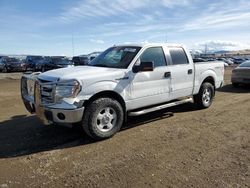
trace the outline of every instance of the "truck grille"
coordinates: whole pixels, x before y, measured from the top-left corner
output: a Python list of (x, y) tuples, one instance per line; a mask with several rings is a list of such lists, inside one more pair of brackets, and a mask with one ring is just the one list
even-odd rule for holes
[(21, 80), (21, 91), (22, 97), (27, 96), (28, 95), (27, 82), (27, 78), (26, 77), (22, 77)]
[[(56, 84), (53, 82), (39, 79), (39, 80), (36, 85), (37, 89), (35, 91), (39, 93), (38, 95), (40, 96), (38, 96), (40, 99), (40, 103), (43, 105), (50, 105), (55, 103), (55, 88)], [(37, 96), (36, 94), (35, 96)], [(36, 102), (38, 102), (37, 100)]]

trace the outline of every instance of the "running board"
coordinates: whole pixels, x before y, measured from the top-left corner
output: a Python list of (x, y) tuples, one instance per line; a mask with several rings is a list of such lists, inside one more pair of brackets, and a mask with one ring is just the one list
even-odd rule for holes
[(193, 98), (188, 98), (186, 99), (170, 103), (165, 104), (163, 105), (157, 106), (150, 108), (138, 111), (133, 112), (129, 112), (129, 114), (127, 115), (132, 116), (137, 116), (145, 114), (156, 111), (171, 107), (187, 103), (193, 102)]

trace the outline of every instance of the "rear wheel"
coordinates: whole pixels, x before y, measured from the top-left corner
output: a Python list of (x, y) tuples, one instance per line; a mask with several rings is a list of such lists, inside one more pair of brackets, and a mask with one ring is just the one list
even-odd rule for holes
[(204, 83), (203, 83), (198, 94), (194, 96), (194, 101), (198, 106), (200, 109), (204, 109), (210, 107), (213, 101), (215, 91), (214, 86), (210, 83), (206, 82)]
[(112, 137), (115, 133), (119, 131), (123, 123), (124, 117), (123, 109), (122, 108), (119, 102), (113, 99), (109, 98), (99, 98), (88, 105), (84, 113), (83, 122), (83, 128), (84, 130), (88, 135), (96, 140), (100, 140)]

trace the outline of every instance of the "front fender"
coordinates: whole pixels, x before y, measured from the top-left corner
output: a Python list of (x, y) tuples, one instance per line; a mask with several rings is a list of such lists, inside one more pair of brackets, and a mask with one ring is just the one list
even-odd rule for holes
[(91, 98), (94, 95), (101, 92), (106, 91), (113, 91), (117, 93), (123, 98), (125, 98), (125, 84), (121, 82), (111, 81), (99, 81), (101, 82), (96, 82), (88, 86), (83, 88), (81, 92), (79, 94), (79, 98), (82, 100), (87, 100)]

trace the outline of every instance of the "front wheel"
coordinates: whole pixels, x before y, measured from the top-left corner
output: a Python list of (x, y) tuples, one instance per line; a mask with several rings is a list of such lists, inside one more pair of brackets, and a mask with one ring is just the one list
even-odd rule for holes
[(2, 71), (3, 73), (7, 73), (8, 71), (7, 67), (5, 66)]
[(113, 135), (119, 131), (123, 123), (124, 117), (123, 109), (119, 102), (113, 99), (109, 98), (99, 98), (88, 105), (84, 113), (83, 122), (83, 128), (84, 130), (88, 135), (96, 140), (100, 140), (112, 137)]
[(198, 94), (194, 96), (194, 102), (197, 104), (200, 109), (204, 109), (210, 107), (213, 101), (215, 91), (214, 86), (210, 83), (209, 83), (205, 82), (207, 83), (203, 83)]
[(45, 68), (44, 65), (41, 69), (41, 72), (45, 72)]

